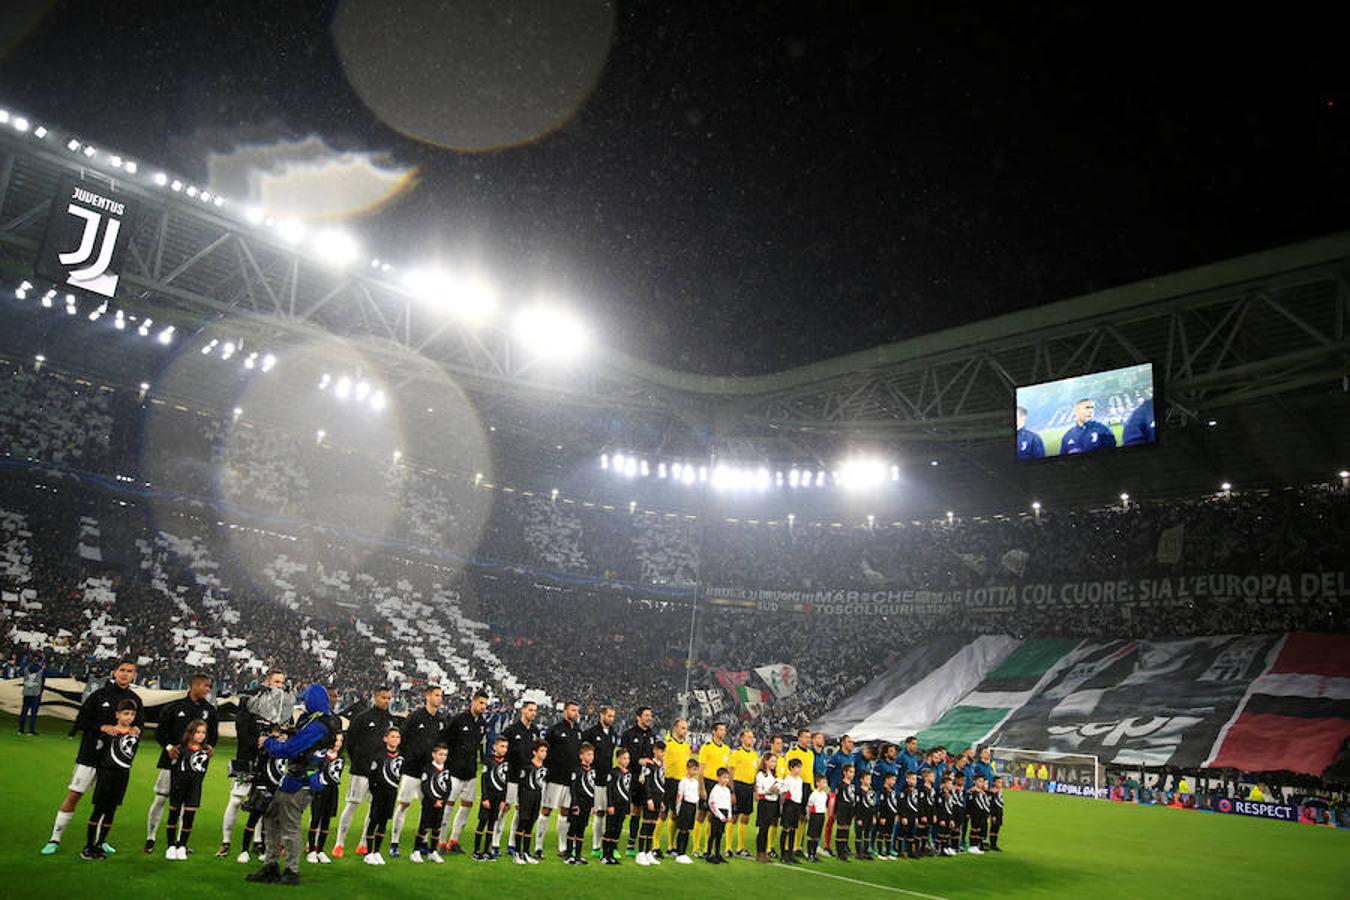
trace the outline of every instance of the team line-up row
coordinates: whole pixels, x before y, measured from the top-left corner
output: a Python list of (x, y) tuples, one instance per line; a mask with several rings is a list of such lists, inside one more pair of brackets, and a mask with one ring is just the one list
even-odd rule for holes
[[(273, 670), (239, 707), (235, 758), (228, 763), (231, 783), (217, 859), (232, 856), (231, 837), (241, 811), (247, 814), (239, 863), (249, 863), (251, 851), (264, 857), (265, 866), (247, 877), (256, 881), (298, 881), (299, 859), (322, 864), (344, 856), (344, 841), (359, 807), (368, 805), (356, 852), (371, 866), (399, 856), (399, 838), (412, 803), (420, 804), (412, 863), (442, 863), (446, 854), (464, 854), (459, 841), (476, 807), (473, 859), (497, 860), (507, 834), (507, 852), (518, 866), (540, 863), (549, 821), (556, 809), (558, 854), (570, 865), (585, 865), (585, 831), (592, 825), (591, 855), (606, 865), (620, 865), (622, 834), (627, 823), (627, 853), (641, 866), (659, 865), (665, 856), (687, 865), (697, 856), (715, 865), (736, 857), (793, 864), (828, 854), (842, 861), (996, 852), (1003, 821), (1003, 782), (994, 773), (988, 750), (951, 755), (941, 746), (920, 753), (917, 741), (856, 747), (848, 736), (827, 750), (824, 735), (802, 729), (790, 750), (775, 736), (762, 754), (752, 731), (742, 731), (737, 748), (727, 744), (727, 725), (718, 723), (695, 753), (684, 720), (679, 720), (658, 740), (649, 708), (638, 709), (632, 726), (618, 734), (613, 707), (602, 707), (594, 725), (582, 730), (578, 703), (565, 704), (562, 719), (543, 730), (536, 724), (538, 705), (523, 702), (517, 720), (489, 740), (486, 692), (475, 692), (466, 710), (447, 716), (440, 687), (425, 688), (422, 705), (398, 723), (390, 714), (390, 690), (376, 690), (369, 707), (344, 722), (332, 712), (330, 691), (316, 684), (305, 689), (303, 713), (294, 721), (295, 696), (285, 691), (285, 673)], [(107, 839), (141, 741), (145, 714), (133, 689), (136, 665), (126, 660), (82, 705), (76, 723), (82, 738), (72, 779), (43, 854), (55, 853), (82, 795), (94, 789), (82, 859), (99, 860), (114, 852)], [(166, 807), (167, 860), (186, 860), (204, 781), (219, 735), (209, 676), (197, 675), (184, 697), (162, 708), (155, 737), (160, 747), (154, 798), (148, 815), (145, 853), (153, 852)], [(339, 818), (332, 858), (326, 853), (333, 817)], [(339, 791), (345, 773), (349, 784), (340, 817)], [(747, 838), (752, 817), (757, 830), (753, 855)], [(301, 851), (301, 823), (308, 808), (305, 849)]]

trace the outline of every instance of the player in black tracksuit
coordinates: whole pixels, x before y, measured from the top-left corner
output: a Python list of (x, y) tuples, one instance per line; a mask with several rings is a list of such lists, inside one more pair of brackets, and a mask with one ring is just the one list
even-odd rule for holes
[[(593, 764), (596, 774), (596, 787), (607, 791), (613, 763), (618, 736), (612, 726), (614, 715), (613, 707), (602, 707), (600, 713), (601, 720), (581, 734), (581, 741), (592, 745), (595, 749), (595, 760)], [(597, 806), (594, 813), (592, 856), (598, 846), (605, 828), (603, 818), (609, 805), (607, 800), (604, 807)], [(631, 810), (625, 809), (623, 813), (625, 817)]]
[(480, 809), (476, 828), (473, 858), (480, 861), (495, 859), (498, 855), (492, 839), (498, 818), (505, 806), (510, 764), (506, 757), (508, 742), (505, 737), (500, 735), (494, 738), (491, 755), (483, 762), (480, 791)]
[[(187, 846), (197, 810), (200, 806), (202, 786), (214, 748), (206, 741), (208, 730), (206, 723), (200, 720), (192, 720), (187, 726), (178, 745), (170, 775), (169, 814), (167, 828), (168, 850), (165, 858), (185, 860)], [(178, 850), (177, 857), (168, 852)]]
[(860, 777), (860, 783), (858, 791), (858, 802), (855, 808), (855, 856), (861, 860), (872, 860), (871, 850), (877, 805), (877, 795), (871, 784), (871, 773), (865, 771)]
[[(508, 742), (507, 757), (508, 763), (508, 797), (512, 784), (516, 787), (517, 797), (514, 826), (518, 829), (522, 823), (518, 792), (521, 779), (531, 762), (534, 746), (540, 739), (539, 728), (533, 724), (538, 705), (532, 702), (526, 702), (521, 709), (521, 718), (514, 722), (501, 733)], [(514, 854), (516, 841), (512, 840), (509, 844), (509, 850)], [(505, 824), (500, 816), (498, 820), (499, 827)], [(535, 824), (531, 820), (530, 826), (532, 830)]]
[(910, 847), (910, 856), (915, 857), (927, 855), (931, 846), (938, 801), (938, 792), (934, 785), (934, 774), (932, 769), (925, 767), (920, 772), (924, 783), (918, 787), (918, 800), (919, 818), (914, 840)]
[(897, 844), (897, 856), (917, 857), (917, 844), (919, 832), (919, 822), (923, 815), (923, 799), (921, 791), (917, 784), (917, 774), (911, 771), (906, 773), (906, 784), (900, 796), (899, 808), (900, 828)]
[(857, 786), (852, 781), (855, 768), (852, 764), (846, 764), (842, 770), (841, 780), (835, 789), (835, 800), (834, 819), (836, 824), (835, 833), (835, 856), (838, 861), (849, 861), (848, 842), (850, 829), (853, 824), (859, 804), (859, 794)]
[[(624, 731), (618, 744), (629, 751), (631, 767), (645, 766), (644, 760), (651, 760), (656, 738), (650, 725), (652, 716), (650, 708), (642, 707), (637, 712), (637, 720), (635, 724)], [(633, 852), (639, 825), (639, 817), (635, 816), (629, 821), (628, 840), (628, 851)]]
[(540, 862), (529, 853), (531, 838), (541, 807), (543, 790), (547, 780), (547, 770), (544, 764), (547, 756), (548, 746), (545, 741), (536, 740), (533, 746), (531, 759), (527, 768), (521, 773), (518, 789), (518, 804), (515, 828), (515, 860), (517, 864)]
[(619, 865), (620, 861), (615, 857), (624, 819), (634, 801), (633, 776), (628, 769), (629, 753), (626, 749), (619, 749), (615, 754), (615, 766), (608, 775), (608, 783), (606, 787), (606, 800), (607, 806), (604, 812), (603, 858), (602, 863), (606, 865)]
[(585, 830), (594, 808), (596, 792), (596, 773), (592, 766), (594, 758), (594, 748), (588, 744), (580, 744), (578, 767), (572, 771), (569, 789), (570, 803), (567, 838), (568, 864), (589, 865), (588, 861), (582, 854)]
[[(139, 735), (129, 733), (112, 736), (102, 735), (100, 741), (100, 756), (93, 797), (93, 807), (88, 824), (86, 845), (81, 854), (82, 859), (94, 860), (107, 858), (103, 848), (117, 809), (123, 801), (129, 780), (129, 774), (140, 740)], [(130, 728), (139, 709), (128, 699), (118, 704), (116, 724), (122, 728)]]
[[(486, 720), (481, 710), (486, 708), (487, 697), (483, 691), (475, 692), (471, 707), (460, 712), (449, 720), (447, 728), (447, 741), (449, 748), (446, 767), (454, 781), (452, 788), (459, 789), (466, 783), (472, 784), (478, 774), (478, 763), (486, 731)], [(441, 828), (441, 842), (445, 844), (448, 837), (447, 852), (463, 854), (459, 844), (460, 835), (467, 822), (472, 803), (461, 799), (458, 811), (448, 804)], [(475, 714), (475, 708), (480, 708), (479, 714)]]
[(405, 760), (400, 752), (402, 733), (397, 727), (390, 727), (384, 737), (384, 750), (375, 762), (375, 767), (368, 778), (371, 797), (371, 806), (365, 834), (365, 843), (368, 850), (367, 864), (373, 854), (381, 863), (380, 851), (397, 798)]
[[(637, 844), (637, 852), (651, 854), (654, 848), (654, 835), (658, 821), (664, 810), (666, 790), (666, 781), (664, 771), (664, 742), (656, 740), (651, 747), (652, 759), (643, 767), (639, 787), (634, 790), (634, 802), (640, 809), (640, 828)], [(632, 829), (631, 822), (629, 830), (631, 841)]]
[(877, 852), (880, 857), (899, 857), (899, 840), (896, 829), (901, 816), (900, 798), (895, 789), (895, 774), (889, 773), (883, 778), (883, 789), (879, 792), (876, 830), (877, 836)]
[(188, 694), (164, 706), (159, 713), (155, 737), (161, 749), (156, 765), (158, 770), (154, 796), (147, 818), (147, 852), (153, 849), (155, 836), (169, 800), (168, 794), (174, 760), (170, 754), (170, 748), (178, 744), (188, 723), (199, 719), (207, 724), (207, 744), (213, 747), (218, 743), (218, 710), (206, 699), (213, 684), (209, 676), (198, 674), (192, 676)]
[(421, 808), (414, 852), (413, 862), (425, 859), (438, 863), (442, 861), (437, 850), (437, 835), (445, 815), (446, 803), (451, 793), (452, 777), (445, 765), (449, 749), (441, 742), (433, 747), (430, 758), (421, 775)]
[[(358, 799), (368, 792), (372, 778), (384, 752), (384, 736), (395, 723), (388, 708), (389, 700), (389, 689), (380, 689), (375, 692), (380, 704), (375, 704), (350, 718), (344, 743), (349, 759), (349, 784), (348, 795), (339, 821), (336, 846), (340, 847), (345, 844), (347, 834), (361, 800), (352, 800), (352, 787), (359, 787)], [(359, 843), (364, 844), (365, 825), (362, 825)], [(369, 806), (367, 812), (367, 825), (369, 816)]]
[(990, 806), (989, 829), (989, 849), (998, 852), (1002, 852), (998, 845), (999, 835), (1002, 826), (1004, 812), (1003, 777), (995, 777), (993, 786), (989, 794)]
[(991, 806), (986, 787), (985, 775), (977, 775), (971, 790), (967, 794), (967, 801), (969, 824), (969, 842), (972, 847), (976, 847), (982, 852), (987, 849), (988, 830)]
[(343, 733), (338, 733), (331, 747), (320, 750), (313, 754), (315, 778), (320, 786), (318, 790), (313, 790), (310, 808), (310, 825), (307, 837), (307, 854), (325, 854), (332, 817), (337, 814), (339, 803), (339, 787), (346, 762), (340, 755), (344, 740)]

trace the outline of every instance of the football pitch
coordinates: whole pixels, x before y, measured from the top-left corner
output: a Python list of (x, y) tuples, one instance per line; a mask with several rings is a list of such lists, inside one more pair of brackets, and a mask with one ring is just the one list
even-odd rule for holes
[[(242, 877), (254, 867), (214, 858), (226, 796), (225, 762), (233, 748), (223, 744), (210, 770), (192, 841), (196, 853), (186, 862), (165, 861), (161, 851), (147, 857), (141, 850), (155, 770), (152, 740), (139, 754), (126, 800), (111, 831), (110, 842), (120, 852), (103, 862), (80, 860), (90, 799), (84, 797), (56, 855), (39, 856), (70, 775), (78, 742), (64, 738), (67, 723), (42, 719), (39, 737), (18, 737), (13, 716), (2, 715), (0, 730), (0, 897), (190, 897), (194, 900), (251, 895), (340, 898), (443, 895), (475, 897), (549, 896), (579, 898), (718, 896), (744, 898), (816, 894), (839, 898), (1081, 897), (1097, 900), (1120, 897), (1346, 897), (1350, 876), (1350, 832), (1241, 817), (1101, 802), (1071, 797), (1009, 792), (1001, 853), (895, 862), (827, 862), (792, 867), (737, 860), (726, 866), (664, 864), (658, 868), (640, 868), (625, 857), (623, 867), (568, 867), (551, 854), (541, 866), (516, 866), (505, 858), (489, 864), (452, 856), (443, 866), (392, 860), (382, 868), (366, 866), (353, 854), (328, 866), (302, 864), (300, 887), (246, 884)], [(402, 850), (411, 850), (416, 810), (407, 823)], [(545, 847), (557, 849), (551, 829)]]

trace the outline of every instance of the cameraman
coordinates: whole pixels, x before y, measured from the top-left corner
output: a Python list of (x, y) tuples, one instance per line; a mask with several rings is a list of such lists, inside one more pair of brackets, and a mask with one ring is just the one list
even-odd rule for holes
[[(298, 885), (301, 850), (301, 822), (317, 778), (318, 766), (313, 753), (331, 746), (341, 728), (341, 721), (331, 713), (327, 689), (319, 684), (311, 684), (304, 692), (304, 713), (290, 736), (259, 736), (258, 743), (262, 752), (271, 760), (286, 761), (286, 773), (278, 792), (272, 799), (263, 815), (266, 854), (264, 867), (246, 877), (248, 881)], [(285, 872), (279, 870), (278, 862), (283, 845), (286, 853)]]
[[(240, 695), (236, 717), (236, 757), (230, 764), (231, 790), (222, 825), (222, 843), (216, 854), (216, 858), (227, 858), (230, 854), (233, 829), (242, 806), (252, 791), (256, 779), (263, 782), (264, 767), (258, 764), (258, 736), (275, 724), (286, 724), (292, 720), (295, 696), (286, 690), (286, 675), (278, 668), (267, 672), (261, 684), (253, 691)], [(247, 864), (258, 819), (250, 812), (238, 862)]]

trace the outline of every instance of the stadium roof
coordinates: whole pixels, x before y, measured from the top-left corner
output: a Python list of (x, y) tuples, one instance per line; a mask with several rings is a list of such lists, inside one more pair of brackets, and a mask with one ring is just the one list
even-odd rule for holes
[[(468, 393), (482, 412), (550, 445), (555, 439), (588, 453), (616, 443), (645, 453), (833, 461), (843, 449), (860, 444), (914, 459), (942, 452), (969, 463), (968, 492), (982, 482), (1009, 483), (1024, 497), (1030, 475), (1004, 466), (1014, 387), (1137, 362), (1155, 362), (1167, 402), (1168, 424), (1181, 433), (1234, 409), (1252, 417), (1254, 432), (1297, 433), (1310, 472), (1340, 466), (1345, 426), (1318, 413), (1315, 396), (1338, 386), (1350, 371), (1346, 318), (1350, 307), (1350, 233), (1342, 233), (1119, 287), (778, 373), (741, 379), (675, 372), (598, 346), (574, 364), (555, 365), (521, 349), (506, 325), (458, 320), (440, 298), (412, 291), (379, 265), (338, 266), (241, 210), (172, 189), (177, 180), (143, 164), (132, 174), (121, 161), (66, 134), (0, 129), (0, 271), (7, 280), (30, 279), (58, 178), (70, 175), (108, 184), (143, 205), (131, 239), (125, 292), (117, 303), (129, 313), (176, 326), (180, 342), (232, 339), (283, 358), (289, 383), (306, 385), (336, 357), (357, 360), (399, 395), (435, 397), (452, 384)], [(96, 375), (115, 380), (127, 373), (119, 348), (89, 329), (83, 342), (68, 328), (65, 350)], [(1224, 463), (1190, 439), (1170, 442), (1196, 467), (1195, 484), (1210, 482), (1219, 468), (1243, 478), (1243, 460)], [(1271, 479), (1282, 470), (1249, 435), (1230, 445)]]

